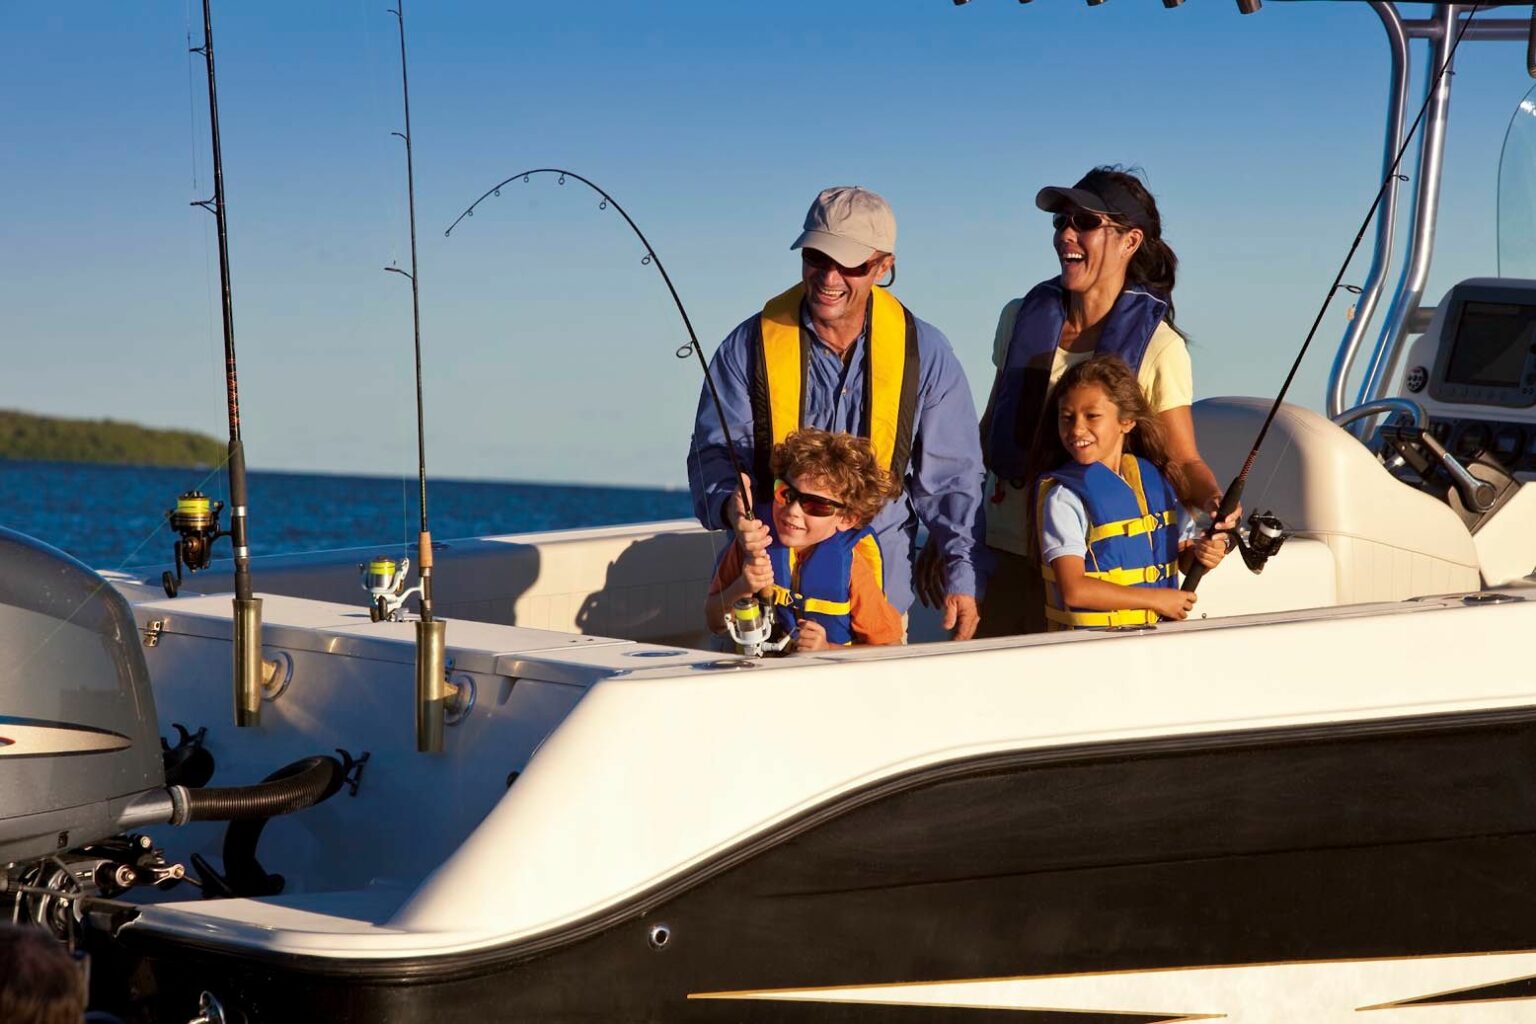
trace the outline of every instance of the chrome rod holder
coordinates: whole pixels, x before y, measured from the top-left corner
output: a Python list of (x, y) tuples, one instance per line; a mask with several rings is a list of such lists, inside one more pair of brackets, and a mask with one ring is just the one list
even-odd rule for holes
[(235, 724), (240, 727), (253, 727), (260, 725), (260, 714), (263, 695), (263, 669), (261, 655), (261, 598), (238, 598), (234, 599), (234, 710)]
[(416, 733), (417, 751), (425, 753), (440, 753), (443, 749), (445, 717), (448, 703), (457, 687), (452, 686), (446, 679), (446, 622), (442, 620), (424, 621), (415, 622), (416, 632), (415, 688), (416, 700)]

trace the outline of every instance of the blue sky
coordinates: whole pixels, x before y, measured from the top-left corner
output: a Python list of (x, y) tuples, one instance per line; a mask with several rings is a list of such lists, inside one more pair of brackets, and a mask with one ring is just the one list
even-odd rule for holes
[[(515, 183), (444, 239), (446, 226), (487, 187), (525, 167), (564, 166), (597, 180), (628, 208), (664, 258), (707, 349), (799, 273), (788, 245), (818, 188), (856, 182), (886, 194), (900, 219), (898, 296), (950, 336), (980, 401), (990, 383), (989, 345), (999, 306), (1054, 271), (1047, 219), (1031, 207), (1034, 192), (1106, 161), (1143, 166), (1182, 264), (1176, 306), (1193, 340), (1198, 395), (1267, 393), (1277, 387), (1377, 186), (1387, 53), (1377, 19), (1363, 3), (1272, 3), (1244, 18), (1229, 0), (1192, 0), (1172, 11), (1151, 0), (1005, 2), (924, 0), (544, 4), (418, 1), (408, 5), (430, 468), (440, 476), (679, 485), (700, 373), (671, 354), (686, 337), (661, 283), (619, 218), (576, 184)], [(201, 60), (184, 52), (201, 39), (201, 11), (191, 3), (10, 1), (0, 42), (0, 334), (7, 352), (0, 407), (194, 428), (222, 437), (225, 429), (213, 218), (187, 204), (212, 193)], [(245, 441), (253, 467), (378, 474), (415, 472), (409, 288), (383, 266), (408, 259), (396, 39), (386, 0), (220, 5), (214, 13)], [(1478, 44), (1458, 65), (1440, 246), (1428, 292), (1495, 269), (1495, 179), (1504, 128), (1528, 83), (1519, 44)], [(1344, 321), (1342, 302), (1330, 313), (1293, 395), (1314, 407)]]

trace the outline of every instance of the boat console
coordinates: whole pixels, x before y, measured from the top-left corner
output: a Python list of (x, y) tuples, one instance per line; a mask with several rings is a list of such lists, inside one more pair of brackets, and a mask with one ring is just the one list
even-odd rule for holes
[(1498, 467), (1522, 481), (1536, 479), (1536, 280), (1477, 278), (1457, 283), (1435, 309), (1427, 330), (1409, 349), (1396, 393), (1417, 402), (1427, 414), (1427, 430), (1463, 463), (1484, 462)]

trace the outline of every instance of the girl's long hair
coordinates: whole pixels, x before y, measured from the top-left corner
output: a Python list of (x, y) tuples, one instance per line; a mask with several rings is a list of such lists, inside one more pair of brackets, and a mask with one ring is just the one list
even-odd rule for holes
[(1119, 418), (1135, 420), (1135, 426), (1125, 439), (1125, 450), (1155, 465), (1164, 475), (1177, 493), (1184, 493), (1185, 479), (1179, 467), (1171, 463), (1168, 453), (1165, 431), (1154, 413), (1135, 375), (1123, 360), (1113, 355), (1098, 355), (1078, 363), (1067, 370), (1050, 390), (1046, 402), (1046, 417), (1043, 421), (1030, 457), (1027, 478), (1032, 482), (1040, 476), (1068, 462), (1070, 458), (1059, 438), (1059, 400), (1074, 387), (1096, 385), (1102, 388), (1109, 400), (1119, 410)]

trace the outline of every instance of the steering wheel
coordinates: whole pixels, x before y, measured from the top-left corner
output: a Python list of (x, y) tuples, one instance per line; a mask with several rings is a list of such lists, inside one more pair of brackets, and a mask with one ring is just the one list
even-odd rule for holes
[(1425, 428), (1428, 418), (1422, 406), (1414, 400), (1398, 397), (1384, 397), (1361, 403), (1333, 417), (1331, 421), (1342, 427), (1370, 416), (1389, 414), (1388, 418), (1366, 444), (1391, 470), (1395, 454), (1399, 465), (1409, 465), (1425, 483), (1436, 466), (1443, 468), (1467, 508), (1479, 513), (1489, 511), (1498, 495), (1494, 484), (1476, 478)]
[(1340, 413), (1332, 418), (1332, 422), (1342, 427), (1369, 416), (1383, 414), (1393, 414), (1411, 421), (1408, 425), (1421, 429), (1426, 425), (1428, 418), (1421, 404), (1411, 399), (1387, 397), (1364, 402)]

